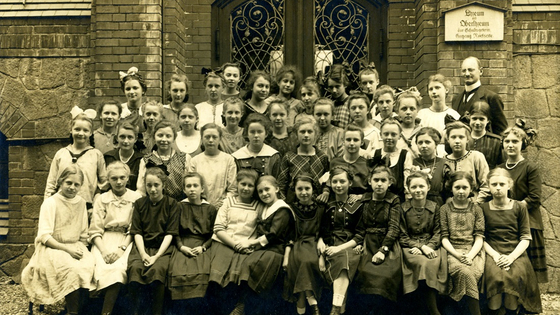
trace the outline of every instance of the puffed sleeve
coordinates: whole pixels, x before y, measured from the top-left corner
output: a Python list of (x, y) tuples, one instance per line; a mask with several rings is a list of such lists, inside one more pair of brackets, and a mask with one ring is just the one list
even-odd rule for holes
[(104, 232), (104, 225), (107, 211), (106, 206), (101, 200), (103, 195), (97, 195), (94, 202), (91, 221), (89, 231), (89, 242), (92, 242), (95, 237), (102, 236)]
[(474, 214), (475, 214), (474, 230), (473, 235), (476, 236), (482, 236), (484, 239), (485, 227), (485, 222), (483, 213), (482, 208), (477, 205), (473, 205)]
[(52, 196), (50, 197), (42, 203), (40, 210), (38, 226), (38, 230), (37, 237), (35, 243), (39, 243), (46, 244), (47, 240), (51, 238), (54, 231), (55, 220), (56, 214), (56, 203)]

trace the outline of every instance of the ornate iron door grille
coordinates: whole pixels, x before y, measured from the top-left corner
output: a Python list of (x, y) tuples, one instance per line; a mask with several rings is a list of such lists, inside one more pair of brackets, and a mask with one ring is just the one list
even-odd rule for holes
[(255, 70), (265, 70), (273, 76), (284, 63), (284, 0), (252, 0), (241, 4), (231, 11), (230, 17), (231, 25), (231, 60), (238, 62), (243, 65), (246, 70), (241, 80), (245, 82), (250, 71)]
[(350, 81), (357, 82), (357, 76), (360, 66), (360, 60), (368, 60), (368, 53), (369, 13), (366, 8), (355, 2), (350, 0), (315, 0), (314, 39), (315, 65), (315, 73), (321, 72), (325, 73), (325, 68), (331, 65), (346, 62), (349, 64), (352, 70)]

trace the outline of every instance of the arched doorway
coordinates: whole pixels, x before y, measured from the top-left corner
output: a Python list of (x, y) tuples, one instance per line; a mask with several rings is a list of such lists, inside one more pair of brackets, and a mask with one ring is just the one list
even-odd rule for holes
[(214, 2), (212, 12), (212, 28), (214, 32), (212, 37), (213, 51), (212, 66), (216, 67), (226, 62), (232, 61), (242, 63), (247, 70), (265, 69), (272, 74), (284, 64), (295, 65), (301, 70), (304, 76), (315, 75), (318, 71), (334, 63), (348, 62), (352, 69), (354, 80), (359, 70), (361, 62), (374, 62), (380, 74), (381, 82), (385, 81), (386, 67), (386, 18), (387, 6), (385, 1), (361, 0), (314, 0), (308, 1), (286, 0), (223, 0)]

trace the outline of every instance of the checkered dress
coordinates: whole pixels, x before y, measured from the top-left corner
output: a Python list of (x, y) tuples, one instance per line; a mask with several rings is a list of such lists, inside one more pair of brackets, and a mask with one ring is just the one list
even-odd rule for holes
[(328, 171), (329, 164), (327, 155), (316, 148), (316, 154), (312, 156), (308, 156), (298, 155), (296, 150), (287, 152), (282, 159), (280, 171), (278, 178), (279, 189), (282, 194), (290, 200), (293, 196), (293, 190), (289, 189), (290, 183), (294, 177), (304, 172), (309, 173), (313, 178), (317, 182), (324, 173)]

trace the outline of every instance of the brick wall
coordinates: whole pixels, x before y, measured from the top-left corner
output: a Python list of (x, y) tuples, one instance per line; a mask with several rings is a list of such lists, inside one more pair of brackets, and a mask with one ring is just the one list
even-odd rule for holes
[[(187, 1), (171, 0), (169, 1), (164, 1), (163, 36), (164, 41), (163, 50), (163, 76), (166, 81), (175, 73), (186, 74), (187, 62), (187, 55), (189, 50), (185, 49), (187, 46), (187, 37), (186, 11)], [(163, 102), (167, 104), (168, 91), (163, 90)]]
[(415, 12), (414, 1), (390, 1), (388, 9), (387, 50), (387, 84), (396, 87), (409, 87), (415, 85), (414, 78), (415, 46), (416, 16)]
[(94, 84), (93, 96), (90, 102), (97, 103), (109, 99), (121, 98), (125, 102), (124, 94), (121, 89), (118, 72), (122, 71), (126, 72), (131, 66), (136, 66), (146, 81), (147, 88), (146, 95), (148, 99), (162, 100), (162, 71), (163, 67), (162, 54), (162, 0), (97, 0), (92, 5), (91, 31), (93, 72), (92, 77)]
[[(416, 2), (416, 31), (415, 38), (414, 75), (417, 86), (423, 95), (427, 95), (426, 90), (428, 77), (437, 71), (437, 19), (438, 15), (437, 8), (437, 1), (433, 0), (421, 0)], [(423, 102), (425, 106), (429, 106), (431, 102), (429, 97), (424, 97)]]

